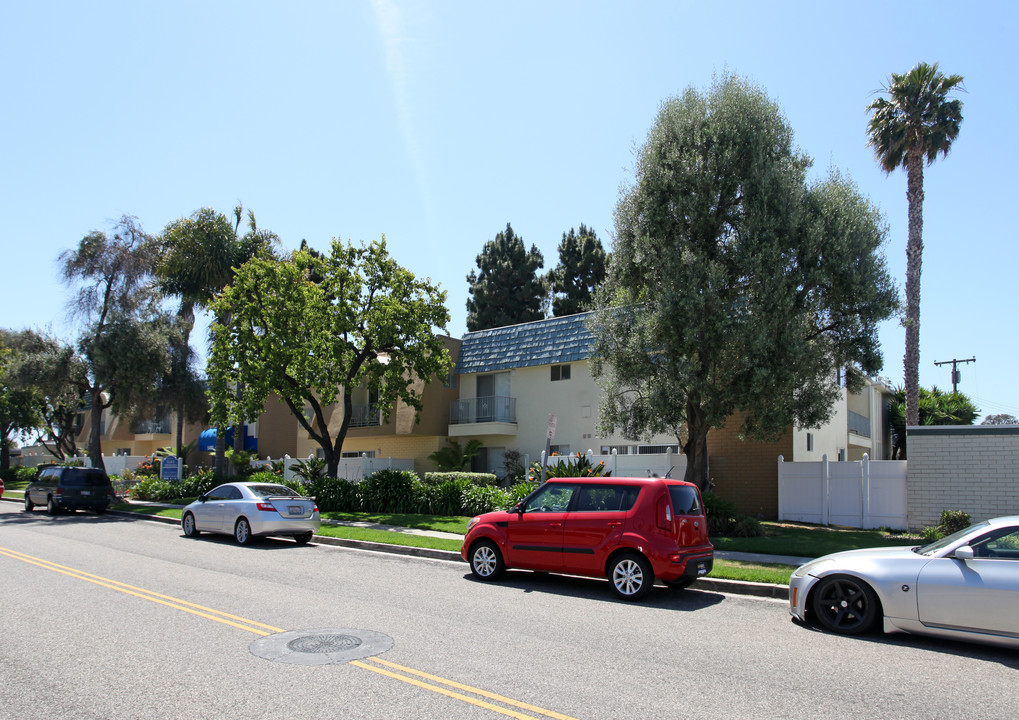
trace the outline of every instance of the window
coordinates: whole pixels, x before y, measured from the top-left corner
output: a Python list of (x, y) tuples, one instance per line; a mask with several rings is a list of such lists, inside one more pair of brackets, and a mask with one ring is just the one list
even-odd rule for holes
[(366, 451), (347, 451), (341, 452), (341, 458), (357, 458), (365, 456), (369, 458), (374, 458), (376, 455), (376, 451), (372, 450), (368, 450)]
[(575, 511), (580, 512), (626, 512), (632, 508), (640, 491), (640, 487), (626, 486), (616, 486), (589, 485), (580, 487)]
[(680, 451), (679, 445), (641, 445), (637, 447), (637, 454), (643, 455), (650, 454), (667, 454), (670, 450), (674, 453), (679, 453)]
[(541, 512), (566, 512), (574, 493), (577, 489), (575, 485), (549, 484), (531, 498), (524, 509), (524, 513)]
[(550, 454), (558, 456), (566, 456), (570, 455), (570, 445), (566, 444), (562, 444), (558, 445), (550, 445)]
[(551, 381), (570, 380), (570, 370), (571, 366), (567, 364), (568, 365), (551, 365)]
[(813, 451), (814, 447), (814, 439), (812, 433), (807, 433), (807, 452)]

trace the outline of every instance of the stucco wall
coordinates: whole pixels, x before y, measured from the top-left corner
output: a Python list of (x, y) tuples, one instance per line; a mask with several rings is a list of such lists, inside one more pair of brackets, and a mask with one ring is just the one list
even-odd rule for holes
[(1019, 426), (974, 426), (970, 427), (909, 427), (907, 433), (908, 461), (907, 491), (908, 495), (908, 520), (910, 528), (916, 529), (938, 524), (942, 510), (964, 510), (975, 521), (1005, 515), (1019, 514)]

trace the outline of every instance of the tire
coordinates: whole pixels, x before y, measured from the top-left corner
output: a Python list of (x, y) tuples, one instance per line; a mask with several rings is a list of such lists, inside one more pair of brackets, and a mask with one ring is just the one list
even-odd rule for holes
[(184, 535), (189, 538), (195, 538), (200, 534), (198, 529), (197, 529), (194, 517), (192, 513), (188, 512), (183, 515), (181, 524)]
[(670, 581), (662, 581), (668, 587), (678, 590), (686, 589), (695, 582), (696, 578), (688, 578), (685, 577)]
[(98, 507), (94, 508), (94, 510), (95, 514), (100, 515), (106, 514), (105, 513), (107, 509), (106, 507)]
[(469, 562), (472, 574), (479, 580), (486, 581), (496, 580), (505, 571), (505, 565), (501, 553), (495, 543), (486, 539), (475, 542), (469, 553)]
[(47, 498), (47, 513), (52, 516), (57, 515), (59, 511), (52, 497)]
[(871, 630), (881, 615), (880, 603), (870, 586), (860, 579), (845, 575), (834, 575), (822, 579), (812, 593), (811, 601), (814, 617), (823, 628), (832, 632), (848, 635), (860, 635)]
[(243, 545), (250, 545), (253, 541), (253, 537), (248, 519), (247, 518), (241, 517), (236, 521), (234, 531), (234, 537), (238, 544)]
[(24, 498), (24, 512), (31, 512), (35, 508), (35, 504), (31, 500), (26, 490)]
[(652, 589), (654, 582), (654, 575), (649, 562), (642, 556), (635, 553), (627, 552), (618, 556), (610, 563), (608, 571), (608, 578), (613, 591), (619, 598), (630, 601), (637, 600), (645, 596)]
[(302, 534), (295, 537), (295, 541), (300, 545), (304, 545), (310, 542), (314, 534), (312, 530)]

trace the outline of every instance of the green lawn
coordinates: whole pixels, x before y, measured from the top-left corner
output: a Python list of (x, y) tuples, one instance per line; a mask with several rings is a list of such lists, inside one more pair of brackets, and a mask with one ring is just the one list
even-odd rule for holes
[(839, 551), (862, 548), (924, 544), (920, 538), (901, 533), (878, 530), (841, 529), (799, 524), (764, 522), (765, 535), (761, 537), (745, 538), (711, 537), (712, 542), (718, 550), (810, 557), (817, 557)]

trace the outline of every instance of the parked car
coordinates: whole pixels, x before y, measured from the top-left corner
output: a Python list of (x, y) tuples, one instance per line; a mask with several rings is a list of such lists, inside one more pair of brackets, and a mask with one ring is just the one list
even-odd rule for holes
[(24, 510), (29, 513), (37, 506), (45, 505), (49, 514), (53, 515), (63, 512), (73, 512), (79, 509), (90, 510), (98, 514), (103, 514), (114, 500), (114, 491), (109, 477), (102, 469), (67, 466), (48, 466), (40, 469), (37, 476), (24, 490)]
[(0, 499), (1, 497), (2, 499), (5, 488), (2, 478), (0, 478)]
[(883, 632), (908, 632), (1019, 648), (1019, 538), (1019, 515), (984, 521), (930, 544), (911, 548), (875, 548), (834, 553), (803, 564), (790, 578), (790, 613), (802, 621), (816, 620), (827, 631), (854, 635), (864, 633), (882, 624)]
[(185, 537), (195, 537), (204, 532), (232, 535), (241, 546), (251, 543), (256, 536), (292, 536), (300, 544), (308, 543), (320, 526), (319, 510), (314, 500), (303, 496), (282, 484), (244, 482), (233, 482), (218, 486), (183, 509), (181, 523)]
[(476, 578), (487, 581), (497, 579), (507, 567), (608, 578), (616, 596), (633, 601), (647, 594), (657, 578), (667, 585), (683, 589), (713, 568), (713, 547), (708, 539), (707, 526), (698, 487), (683, 481), (660, 478), (552, 478), (508, 511), (489, 513), (470, 519), (461, 552)]

